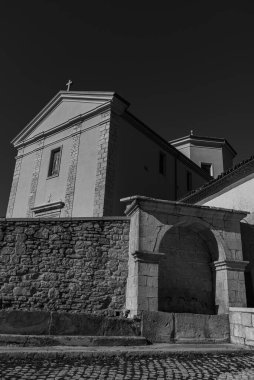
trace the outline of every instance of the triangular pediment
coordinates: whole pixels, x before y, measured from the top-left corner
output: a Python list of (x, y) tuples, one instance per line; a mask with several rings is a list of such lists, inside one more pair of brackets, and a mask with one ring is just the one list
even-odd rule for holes
[(69, 121), (99, 108), (109, 103), (113, 98), (115, 94), (112, 92), (73, 92), (61, 91), (38, 113), (35, 117), (19, 134), (12, 142), (16, 146), (28, 140), (34, 139), (37, 135), (41, 137), (41, 134), (58, 127)]

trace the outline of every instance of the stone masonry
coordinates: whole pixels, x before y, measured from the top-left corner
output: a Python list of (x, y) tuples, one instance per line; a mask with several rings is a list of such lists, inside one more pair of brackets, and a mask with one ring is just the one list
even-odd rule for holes
[(229, 309), (229, 313), (230, 329), (231, 342), (235, 344), (239, 344), (251, 346), (254, 346), (254, 308), (239, 308), (233, 307)]
[[(214, 313), (219, 314), (228, 313), (229, 307), (246, 307), (246, 294), (244, 278), (244, 271), (249, 261), (243, 260), (240, 226), (240, 221), (247, 216), (247, 212), (190, 205), (139, 196), (135, 196), (121, 200), (129, 203), (125, 212), (131, 218), (130, 227), (129, 266), (127, 285), (126, 308), (130, 310), (130, 315), (136, 315), (143, 311), (175, 311), (175, 304), (179, 305), (179, 300), (184, 299), (184, 308), (188, 302), (188, 310), (181, 309), (177, 312), (210, 312), (212, 304), (204, 305), (206, 296), (213, 297)], [(166, 267), (170, 268), (170, 264), (174, 265), (174, 271), (164, 273), (164, 279), (168, 276), (175, 276), (175, 280), (167, 290), (167, 294), (163, 294), (164, 289), (161, 285), (161, 274)], [(182, 247), (183, 239), (192, 249), (192, 260), (186, 268), (186, 262), (181, 266), (177, 260), (177, 256), (185, 254), (184, 261), (186, 261), (186, 247)], [(183, 275), (192, 265), (196, 266), (191, 270), (200, 278), (200, 283), (196, 282), (190, 283)], [(199, 250), (201, 246), (196, 244), (194, 240), (190, 241), (190, 235), (188, 231), (192, 231), (202, 241), (203, 253)], [(211, 271), (211, 282), (207, 284), (205, 273)], [(184, 235), (172, 238), (172, 231), (179, 235), (179, 227)], [(203, 296), (199, 297), (200, 288), (206, 291)], [(177, 303), (173, 297), (178, 297)], [(214, 294), (210, 293), (213, 287)]]
[(125, 303), (126, 283), (128, 268), (129, 221), (127, 218), (104, 218), (94, 219), (90, 218), (38, 219), (0, 219), (0, 309), (11, 310), (43, 310), (63, 312), (84, 312), (110, 316), (119, 314)]
[(7, 217), (12, 217), (15, 200), (17, 190), (19, 179), (21, 169), (22, 159), (23, 156), (21, 154), (20, 158), (19, 155), (16, 159), (16, 161), (15, 168), (13, 178), (11, 190), (9, 200), (7, 211)]
[(80, 126), (76, 126), (74, 129), (75, 134), (73, 135), (72, 140), (73, 138), (73, 143), (71, 151), (71, 157), (69, 169), (68, 173), (66, 190), (65, 199), (65, 206), (64, 211), (63, 213), (64, 217), (71, 217), (72, 215), (73, 204), (75, 187), (76, 179), (77, 168), (80, 139)]
[(27, 217), (32, 217), (33, 215), (32, 208), (34, 207), (36, 194), (38, 184), (40, 169), (44, 143), (43, 139), (38, 142), (38, 147), (36, 152), (35, 155), (35, 161), (34, 170), (32, 176), (31, 184), (27, 210)]
[(117, 132), (116, 126), (108, 121), (100, 126), (100, 134), (98, 146), (98, 152), (96, 178), (94, 201), (94, 208), (93, 215), (97, 217), (105, 215), (112, 215), (112, 205), (114, 185), (115, 161), (115, 155)]

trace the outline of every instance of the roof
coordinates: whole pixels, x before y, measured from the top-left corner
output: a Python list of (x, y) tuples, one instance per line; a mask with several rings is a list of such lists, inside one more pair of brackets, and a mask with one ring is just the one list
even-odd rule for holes
[(236, 165), (232, 168), (221, 174), (215, 179), (211, 180), (197, 189), (192, 191), (185, 196), (180, 201), (191, 204), (196, 203), (206, 198), (215, 194), (231, 185), (235, 184), (239, 181), (243, 179), (253, 173), (254, 173), (254, 154), (248, 159), (244, 160)]
[(237, 153), (230, 143), (224, 138), (215, 137), (201, 136), (190, 134), (191, 135), (183, 136), (183, 137), (168, 141), (174, 146), (177, 146), (182, 145), (189, 142), (195, 143), (199, 143), (206, 146), (208, 145), (217, 146), (223, 146), (223, 145), (229, 149), (233, 155), (234, 156), (238, 155), (237, 154)]

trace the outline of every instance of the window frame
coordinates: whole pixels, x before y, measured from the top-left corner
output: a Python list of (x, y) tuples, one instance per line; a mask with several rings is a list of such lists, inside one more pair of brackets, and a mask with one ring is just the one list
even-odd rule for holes
[[(62, 152), (62, 146), (55, 148), (50, 151), (49, 162), (48, 166), (47, 179), (54, 178), (54, 177), (58, 177), (60, 173), (61, 162)], [(58, 172), (55, 174), (51, 174), (53, 163), (53, 158), (55, 153), (58, 152), (59, 150), (59, 159)]]
[(166, 157), (167, 157), (165, 153), (161, 151), (159, 153), (159, 174), (163, 175), (164, 177), (166, 174)]
[(205, 171), (207, 173), (209, 172), (201, 166), (204, 165), (208, 166), (209, 164), (210, 168), (209, 174), (212, 178), (213, 176), (213, 164), (208, 162), (201, 162), (200, 165), (201, 169)]

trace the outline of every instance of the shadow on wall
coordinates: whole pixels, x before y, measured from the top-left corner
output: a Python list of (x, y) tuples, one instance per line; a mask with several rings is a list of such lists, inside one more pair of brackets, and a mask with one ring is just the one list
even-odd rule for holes
[(249, 263), (245, 270), (245, 285), (246, 289), (247, 307), (254, 307), (254, 253), (254, 225), (247, 224), (245, 223), (241, 223), (242, 251), (243, 249), (243, 260), (249, 261)]
[(167, 231), (161, 241), (158, 251), (166, 255), (159, 268), (159, 295), (158, 306), (160, 311), (169, 312), (187, 313), (208, 314), (217, 314), (215, 302), (215, 277), (212, 268), (212, 262), (218, 260), (218, 246), (215, 238), (210, 230), (199, 223), (192, 225), (178, 225), (173, 227)]

